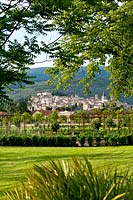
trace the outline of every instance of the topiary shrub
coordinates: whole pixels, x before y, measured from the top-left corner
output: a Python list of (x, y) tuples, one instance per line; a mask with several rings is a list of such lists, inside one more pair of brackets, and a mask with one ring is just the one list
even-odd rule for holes
[(75, 136), (73, 136), (71, 137), (72, 147), (75, 147), (76, 145), (77, 137)]
[(64, 147), (72, 147), (72, 142), (73, 144), (72, 137), (70, 136), (66, 136), (64, 139)]
[(56, 145), (56, 137), (54, 136), (49, 137), (51, 136), (47, 137), (47, 142), (48, 146), (53, 147), (57, 146)]
[(127, 136), (128, 144), (129, 145), (133, 145), (133, 135), (129, 135)]
[(35, 146), (39, 146), (39, 137), (35, 135), (32, 137), (32, 145)]
[(43, 147), (48, 146), (48, 141), (47, 137), (43, 136), (41, 138), (40, 136), (38, 140), (39, 146), (45, 146)]
[(84, 146), (86, 137), (84, 136), (80, 136), (79, 141), (82, 147)]
[(56, 144), (55, 145), (59, 147), (63, 147), (64, 145), (64, 139), (65, 141), (64, 136), (57, 136), (56, 139)]
[(17, 136), (17, 138), (15, 142), (15, 146), (24, 146), (24, 138), (20, 136)]
[(9, 146), (15, 146), (17, 142), (17, 137), (15, 136), (9, 136), (8, 139)]
[(96, 146), (100, 146), (101, 139), (100, 136), (96, 136)]
[(9, 145), (9, 141), (7, 136), (3, 136), (0, 140), (0, 145), (3, 146), (8, 146)]
[(20, 136), (9, 136), (8, 139), (8, 146), (23, 146), (24, 144), (23, 138)]
[(30, 137), (25, 137), (24, 140), (24, 146), (32, 146), (33, 145), (32, 138)]
[(89, 146), (92, 147), (93, 145), (93, 136), (91, 135), (90, 134), (87, 138)]
[(119, 144), (123, 146), (125, 145), (129, 145), (128, 144), (127, 136), (125, 135), (121, 135), (119, 138)]

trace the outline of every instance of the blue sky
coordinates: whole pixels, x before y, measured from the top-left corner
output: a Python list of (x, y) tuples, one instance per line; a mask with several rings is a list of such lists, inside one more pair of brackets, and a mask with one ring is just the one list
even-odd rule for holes
[[(37, 58), (33, 61), (37, 62), (33, 65), (28, 67), (31, 67), (29, 68), (44, 67), (51, 67), (53, 66), (53, 62), (51, 61), (46, 62), (42, 62), (42, 61), (49, 60), (48, 54), (47, 56), (45, 53), (40, 54), (42, 55), (37, 55)], [(39, 43), (42, 39), (46, 44), (48, 44), (55, 40), (59, 37), (59, 34), (58, 33), (54, 31), (55, 32), (49, 32), (47, 36), (43, 36), (38, 34), (34, 35), (37, 37)], [(12, 40), (17, 39), (19, 43), (20, 42), (23, 42), (24, 40), (24, 36), (27, 35), (27, 34), (24, 29), (21, 29), (21, 30), (14, 32), (10, 39)]]

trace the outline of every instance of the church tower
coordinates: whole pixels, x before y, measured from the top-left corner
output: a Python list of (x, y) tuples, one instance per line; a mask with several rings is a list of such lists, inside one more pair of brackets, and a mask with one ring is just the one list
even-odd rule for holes
[(102, 103), (103, 103), (108, 100), (106, 98), (104, 91), (101, 98)]

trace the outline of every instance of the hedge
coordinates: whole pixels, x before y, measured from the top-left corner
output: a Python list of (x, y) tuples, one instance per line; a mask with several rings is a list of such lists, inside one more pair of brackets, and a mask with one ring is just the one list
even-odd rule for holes
[(86, 135), (72, 136), (69, 135), (65, 136), (40, 136), (36, 135), (30, 136), (16, 136), (18, 135), (2, 136), (0, 138), (0, 146), (34, 146), (53, 147), (63, 147), (86, 146), (114, 146), (133, 145), (133, 135), (129, 134), (131, 135), (112, 135), (106, 136), (103, 138), (99, 137), (101, 136), (96, 136), (95, 138), (91, 135)]

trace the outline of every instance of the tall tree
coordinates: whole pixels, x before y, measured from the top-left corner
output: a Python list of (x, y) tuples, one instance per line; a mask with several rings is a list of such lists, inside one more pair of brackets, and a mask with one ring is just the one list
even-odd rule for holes
[[(32, 83), (32, 82), (27, 75), (27, 71), (28, 67), (26, 66), (33, 64), (36, 56), (42, 52), (49, 53), (49, 47), (53, 48), (52, 47), (53, 43), (51, 44), (46, 44), (43, 40), (39, 42), (37, 41), (37, 37), (36, 33), (42, 34), (42, 36), (47, 34), (47, 32), (52, 31), (51, 19), (52, 21), (55, 15), (59, 12), (57, 11), (68, 5), (68, 0), (67, 3), (63, 3), (63, 0), (54, 2), (53, 0), (48, 1), (46, 0), (14, 0), (6, 1), (2, 0), (0, 4), (0, 103), (9, 97), (6, 94), (6, 89), (10, 84), (14, 84), (18, 83), (20, 87), (25, 83)], [(13, 39), (14, 34), (22, 34), (21, 32), (26, 32), (25, 36), (23, 35), (23, 39), (20, 43), (17, 39)]]
[[(26, 37), (25, 40), (23, 44), (19, 43), (17, 40), (11, 41), (11, 37), (15, 32), (19, 30), (24, 26), (26, 27), (28, 25), (28, 21), (27, 17), (29, 16), (31, 12), (29, 12), (29, 3), (25, 4), (24, 1), (6, 1), (0, 4), (0, 59), (0, 91), (0, 97), (1, 103), (3, 99), (7, 98), (5, 89), (9, 84), (19, 82), (17, 83), (22, 84), (22, 82), (26, 83), (30, 83), (31, 82), (27, 79), (30, 77), (26, 77), (26, 73), (27, 67), (25, 67), (26, 64), (30, 64), (33, 62), (34, 52), (37, 47), (35, 47), (35, 42), (36, 42), (35, 38), (30, 39), (29, 41)], [(33, 48), (33, 51), (31, 51), (31, 48)]]
[(111, 82), (109, 86), (111, 89), (111, 95), (117, 98), (122, 94), (126, 96), (131, 96), (133, 93), (133, 25), (133, 0), (122, 0), (118, 1), (114, 0), (101, 0), (97, 1), (87, 0), (73, 0), (70, 6), (65, 10), (59, 13), (54, 22), (56, 25), (60, 34), (64, 36), (60, 40), (56, 46), (56, 50), (52, 54), (56, 59), (54, 64), (54, 68), (48, 70), (50, 75), (52, 76), (52, 80), (58, 79), (57, 87), (63, 86), (68, 86), (71, 78), (72, 80), (75, 74), (79, 70), (80, 66), (84, 64), (85, 61), (88, 61), (86, 76), (84, 80), (86, 84), (86, 92), (90, 86), (95, 79), (95, 72), (99, 72), (99, 65), (107, 65), (106, 69), (110, 75)]
[[(106, 68), (110, 73), (110, 78), (112, 81), (110, 85), (112, 89), (112, 95), (118, 96), (123, 93), (126, 96), (131, 96), (133, 93), (133, 67), (132, 69), (133, 61), (133, 4), (132, 0), (122, 0), (118, 1), (114, 0), (66, 0), (68, 1), (60, 0), (55, 1), (51, 0), (17, 0), (4, 1), (2, 0), (0, 4), (0, 102), (6, 98), (7, 98), (6, 89), (9, 85), (19, 83), (20, 87), (25, 83), (31, 83), (26, 74), (28, 66), (34, 63), (34, 58), (42, 52), (50, 53), (51, 57), (57, 58), (55, 61), (55, 67), (49, 70), (53, 76), (53, 80), (58, 79), (58, 86), (69, 84), (69, 79), (73, 78), (77, 70), (83, 65), (86, 59), (89, 63), (87, 69), (87, 75), (85, 79), (87, 91), (95, 77), (95, 72), (99, 71), (99, 65), (105, 65), (106, 60), (108, 59), (108, 67)], [(42, 40), (39, 44), (35, 34), (38, 33), (44, 35), (53, 30), (58, 30), (59, 34), (63, 37), (58, 41), (47, 44)], [(28, 33), (21, 42), (12, 39), (13, 34), (24, 29)]]

